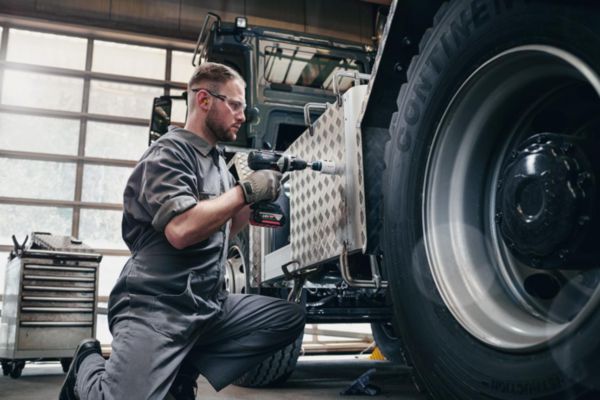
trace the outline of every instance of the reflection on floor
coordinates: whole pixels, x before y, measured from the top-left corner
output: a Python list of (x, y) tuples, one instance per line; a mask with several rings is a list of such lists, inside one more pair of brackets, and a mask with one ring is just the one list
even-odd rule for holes
[[(199, 379), (198, 399), (207, 400), (222, 400), (229, 399), (262, 400), (289, 399), (300, 400), (317, 399), (339, 399), (341, 391), (345, 390), (355, 379), (371, 368), (375, 368), (371, 383), (381, 389), (381, 393), (375, 398), (384, 399), (413, 400), (424, 400), (425, 396), (418, 393), (411, 382), (409, 370), (406, 366), (395, 365), (386, 361), (374, 361), (365, 356), (302, 356), (299, 361), (297, 368), (288, 381), (279, 387), (264, 389), (252, 389), (229, 386), (217, 394), (203, 378)], [(64, 377), (60, 364), (56, 362), (27, 363), (21, 378), (0, 377), (0, 397), (4, 400), (28, 400), (55, 399)]]

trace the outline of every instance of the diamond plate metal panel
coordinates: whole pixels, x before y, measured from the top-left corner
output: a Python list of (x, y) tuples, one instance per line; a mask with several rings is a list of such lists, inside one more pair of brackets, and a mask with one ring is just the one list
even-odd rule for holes
[(291, 226), (290, 239), (292, 247), (292, 259), (297, 260), (305, 267), (340, 256), (345, 243), (349, 251), (363, 249), (366, 243), (366, 225), (362, 159), (362, 149), (360, 133), (357, 129), (357, 116), (366, 87), (351, 88), (343, 97), (343, 107), (328, 105), (327, 109), (314, 125), (314, 137), (307, 130), (288, 148), (288, 152), (308, 161), (325, 160), (334, 162), (341, 172), (337, 175), (325, 175), (309, 170), (290, 173)]
[(239, 179), (244, 179), (248, 177), (253, 171), (249, 168), (247, 160), (248, 160), (248, 153), (238, 152), (233, 157), (233, 162), (235, 166)]
[[(327, 175), (310, 170), (296, 171), (289, 174), (291, 227), (290, 231), (291, 259), (299, 261), (301, 267), (306, 267), (338, 257), (342, 252), (345, 245), (349, 252), (365, 250), (367, 241), (362, 141), (357, 119), (367, 86), (360, 86), (348, 90), (343, 97), (342, 107), (329, 104), (325, 112), (314, 124), (314, 136), (307, 130), (285, 151), (307, 161), (325, 160), (335, 163), (339, 173), (335, 175)], [(281, 266), (263, 265), (266, 253), (265, 239), (261, 233), (265, 228), (250, 227), (249, 236), (251, 256), (250, 264), (251, 286), (255, 287), (261, 283), (261, 271), (266, 268), (276, 270)], [(232, 161), (241, 180), (252, 173), (247, 164), (247, 153), (237, 153)]]

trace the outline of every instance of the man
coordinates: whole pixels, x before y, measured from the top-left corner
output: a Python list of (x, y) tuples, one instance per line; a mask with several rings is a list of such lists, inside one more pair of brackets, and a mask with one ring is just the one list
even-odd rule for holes
[(110, 295), (108, 319), (113, 338), (111, 356), (107, 362), (101, 357), (99, 342), (89, 338), (78, 347), (60, 394), (60, 399), (164, 399), (168, 392), (175, 398), (195, 398), (193, 391), (199, 373), (203, 374), (216, 390), (220, 390), (267, 357), (295, 340), (303, 332), (304, 312), (301, 307), (278, 299), (255, 295), (228, 294), (223, 290), (224, 265), (227, 256), (229, 234), (234, 235), (248, 223), (250, 203), (275, 199), (279, 193), (281, 173), (273, 171), (257, 171), (236, 185), (216, 147), (217, 141), (233, 141), (245, 117), (245, 82), (232, 68), (214, 63), (205, 63), (197, 68), (188, 85), (188, 118), (184, 129), (173, 127), (146, 151), (132, 173), (125, 190), (122, 229), (123, 237), (132, 253)]

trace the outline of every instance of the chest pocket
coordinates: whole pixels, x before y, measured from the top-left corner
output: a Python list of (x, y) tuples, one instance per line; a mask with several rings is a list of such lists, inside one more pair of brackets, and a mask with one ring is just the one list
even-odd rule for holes
[(228, 190), (229, 186), (224, 180), (224, 178), (215, 167), (216, 170), (214, 174), (210, 176), (210, 179), (204, 178), (203, 186), (198, 189), (198, 200), (200, 201), (210, 199), (217, 197), (223, 193)]
[(230, 175), (224, 159), (213, 149), (207, 156), (198, 157), (197, 162), (197, 169), (198, 195), (199, 201), (211, 199), (220, 195), (230, 189)]

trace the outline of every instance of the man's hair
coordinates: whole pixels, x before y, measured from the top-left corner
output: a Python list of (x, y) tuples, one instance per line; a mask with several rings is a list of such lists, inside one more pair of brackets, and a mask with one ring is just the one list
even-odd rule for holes
[(236, 79), (240, 81), (245, 88), (245, 82), (239, 73), (230, 67), (222, 64), (210, 62), (206, 62), (199, 65), (195, 70), (188, 84), (188, 89), (193, 88), (198, 82), (205, 82), (209, 86), (209, 89), (214, 90), (221, 84), (225, 84), (232, 80)]

